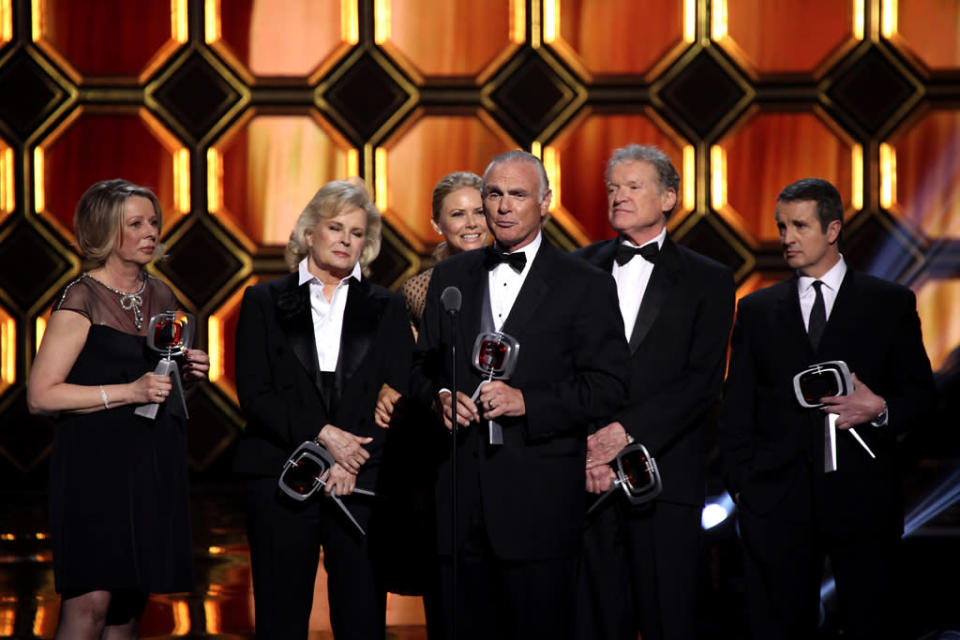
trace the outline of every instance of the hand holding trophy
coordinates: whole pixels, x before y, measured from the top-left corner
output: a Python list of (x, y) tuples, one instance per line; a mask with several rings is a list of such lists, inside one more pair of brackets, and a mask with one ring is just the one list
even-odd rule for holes
[[(486, 332), (478, 335), (473, 348), (472, 365), (486, 377), (478, 386), (471, 398), (475, 402), (483, 386), (493, 380), (502, 380), (509, 379), (515, 368), (519, 350), (519, 342), (510, 335), (500, 332)], [(501, 425), (493, 420), (488, 420), (489, 436), (489, 445), (503, 445), (503, 437)]]
[[(175, 403), (176, 408), (181, 409), (185, 418), (188, 415), (179, 367), (174, 357), (184, 355), (191, 345), (195, 328), (195, 320), (192, 314), (176, 310), (161, 312), (151, 318), (147, 334), (147, 347), (164, 355), (154, 370), (154, 375), (171, 376), (173, 388), (167, 401)], [(155, 419), (159, 408), (159, 403), (149, 403), (138, 407), (134, 414), (150, 419)]]

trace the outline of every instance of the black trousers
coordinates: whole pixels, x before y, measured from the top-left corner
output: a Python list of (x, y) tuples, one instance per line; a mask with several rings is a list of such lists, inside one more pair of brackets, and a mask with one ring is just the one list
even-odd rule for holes
[[(475, 517), (458, 559), (456, 590), (452, 582), (453, 560), (448, 555), (440, 559), (440, 577), (444, 639), (451, 637), (452, 613), (456, 609), (456, 636), (458, 640), (537, 640), (555, 640), (572, 639), (575, 597), (576, 556), (525, 561), (510, 561), (497, 557), (491, 549), (478, 513)], [(433, 634), (430, 640), (438, 640)]]
[[(382, 640), (385, 636), (386, 593), (375, 577), (366, 540), (332, 501), (321, 496), (315, 496), (305, 503), (296, 503), (278, 492), (276, 478), (253, 478), (246, 482), (247, 531), (250, 548), (255, 604), (256, 638), (291, 640), (307, 637), (321, 546), (327, 575), (331, 626), (337, 640)], [(363, 526), (369, 521), (370, 498), (359, 496), (346, 498), (345, 502)]]
[(641, 507), (631, 507), (623, 502), (622, 496), (613, 496), (608, 502), (588, 517), (578, 575), (577, 636), (580, 640), (599, 638), (636, 640), (638, 629), (644, 640), (692, 640), (698, 636), (698, 611), (701, 510), (696, 507), (658, 501)]

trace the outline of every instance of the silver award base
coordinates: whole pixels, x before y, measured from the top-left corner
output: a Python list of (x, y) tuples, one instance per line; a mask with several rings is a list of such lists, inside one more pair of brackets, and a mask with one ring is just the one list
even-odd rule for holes
[[(189, 418), (185, 400), (185, 396), (180, 378), (179, 369), (176, 361), (172, 359), (161, 359), (154, 370), (154, 374), (160, 376), (170, 376), (173, 388), (170, 395), (165, 401), (179, 404), (185, 418)], [(159, 403), (150, 403), (139, 406), (134, 412), (136, 415), (147, 418), (152, 420), (156, 419), (159, 408)]]
[[(839, 416), (833, 413), (826, 413), (824, 429), (824, 440), (825, 444), (824, 453), (824, 468), (825, 472), (831, 472), (836, 471), (838, 467), (837, 460), (837, 431), (836, 422)], [(857, 432), (853, 427), (846, 429), (872, 459), (876, 458), (875, 454)]]

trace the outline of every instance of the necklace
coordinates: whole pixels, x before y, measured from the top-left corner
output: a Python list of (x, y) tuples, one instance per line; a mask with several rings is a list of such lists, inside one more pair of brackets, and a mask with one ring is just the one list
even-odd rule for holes
[(146, 284), (146, 277), (142, 277), (142, 283), (139, 290), (132, 293), (128, 293), (114, 288), (88, 273), (84, 273), (83, 275), (90, 278), (120, 297), (119, 303), (122, 309), (126, 311), (133, 311), (134, 317), (134, 323), (138, 331), (142, 328), (143, 320), (142, 305), (143, 303), (141, 295), (144, 292)]

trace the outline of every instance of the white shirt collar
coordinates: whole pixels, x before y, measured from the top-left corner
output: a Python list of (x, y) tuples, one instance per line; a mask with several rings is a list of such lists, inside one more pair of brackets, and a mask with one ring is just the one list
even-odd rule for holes
[[(299, 277), (298, 281), (298, 285), (302, 285), (309, 282), (315, 281), (319, 284), (319, 280), (309, 271), (308, 262), (309, 258), (305, 257), (298, 265), (298, 273)], [(351, 274), (345, 278), (341, 280), (341, 284), (348, 280), (350, 277), (354, 278), (359, 282), (362, 276), (362, 271), (358, 262), (354, 267)]]
[[(506, 253), (525, 253), (527, 258), (527, 265), (531, 262), (536, 255), (541, 245), (542, 239), (542, 230), (537, 232), (536, 236), (530, 243), (519, 249), (513, 251), (509, 251)], [(498, 250), (503, 250), (498, 246), (496, 245)]]
[(622, 240), (622, 243), (630, 247), (638, 248), (641, 246), (645, 246), (653, 242), (657, 243), (659, 249), (661, 249), (665, 240), (667, 232), (666, 225), (663, 228), (656, 238), (641, 245), (636, 245), (628, 238), (624, 236)]
[(816, 278), (800, 275), (798, 279), (798, 290), (801, 294), (811, 287), (815, 280), (819, 280), (825, 284), (828, 288), (835, 292), (839, 290), (847, 271), (847, 266), (841, 253), (837, 263), (826, 273), (822, 277)]

